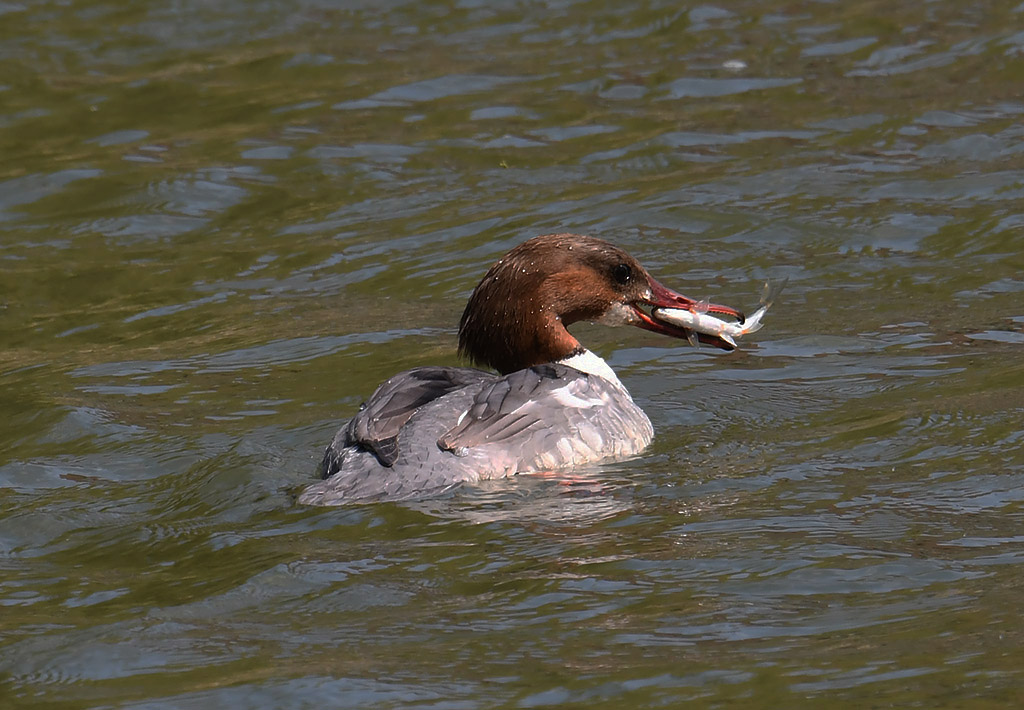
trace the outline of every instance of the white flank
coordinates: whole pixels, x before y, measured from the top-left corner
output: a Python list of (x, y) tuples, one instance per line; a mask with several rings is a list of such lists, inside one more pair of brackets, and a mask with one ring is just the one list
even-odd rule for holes
[(566, 408), (587, 409), (597, 406), (601, 406), (605, 404), (604, 400), (596, 399), (584, 399), (570, 392), (568, 387), (562, 387), (552, 392), (552, 397), (557, 403)]

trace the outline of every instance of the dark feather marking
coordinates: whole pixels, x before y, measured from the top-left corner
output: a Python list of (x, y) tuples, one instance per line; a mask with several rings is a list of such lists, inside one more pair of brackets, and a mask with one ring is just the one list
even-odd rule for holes
[(359, 412), (340, 431), (326, 451), (321, 467), (322, 476), (326, 478), (341, 469), (344, 462), (346, 448), (355, 446), (372, 453), (383, 466), (392, 467), (398, 459), (401, 451), (401, 430), (420, 407), (463, 387), (496, 378), (493, 374), (468, 368), (423, 367), (401, 373), (384, 382), (361, 407)]

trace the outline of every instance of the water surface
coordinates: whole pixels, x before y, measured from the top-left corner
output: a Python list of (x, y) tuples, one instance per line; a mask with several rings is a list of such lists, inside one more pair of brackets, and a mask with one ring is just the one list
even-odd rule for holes
[[(1023, 702), (1019, 590), (1024, 582), (1024, 108), (1024, 5), (896, 2), (679, 4), (316, 2), (122, 4), (78, 0), (0, 5), (0, 637), (0, 690), (9, 708), (354, 707), (811, 707), (838, 701), (850, 706), (1011, 707)], [(455, 362), (455, 326), (467, 295), (489, 264), (526, 237), (553, 231), (579, 231), (622, 244), (664, 282), (692, 296), (753, 308), (765, 277), (790, 279), (765, 328), (730, 355), (637, 331), (581, 326), (576, 334), (611, 363), (656, 424), (657, 441), (643, 457), (554, 478), (518, 477), (411, 504), (308, 510), (293, 503), (335, 430), (382, 379), (407, 366)]]

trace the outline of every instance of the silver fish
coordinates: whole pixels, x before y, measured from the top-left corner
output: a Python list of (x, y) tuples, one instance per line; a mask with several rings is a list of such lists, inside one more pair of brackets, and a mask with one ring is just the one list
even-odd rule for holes
[(788, 281), (788, 277), (774, 284), (765, 283), (758, 309), (741, 323), (723, 320), (701, 309), (706, 307), (706, 300), (697, 304), (691, 309), (657, 308), (651, 313), (656, 319), (694, 331), (689, 336), (690, 343), (695, 346), (700, 344), (695, 334), (700, 333), (717, 337), (733, 347), (737, 347), (736, 338), (758, 331), (763, 327), (762, 319), (769, 308), (774, 302)]

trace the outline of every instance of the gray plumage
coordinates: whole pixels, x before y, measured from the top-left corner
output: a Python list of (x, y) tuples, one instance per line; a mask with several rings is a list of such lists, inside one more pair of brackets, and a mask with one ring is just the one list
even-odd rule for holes
[(619, 384), (560, 364), (538, 365), (501, 376), (470, 368), (426, 367), (402, 372), (385, 382), (338, 433), (326, 451), (320, 470), (325, 479), (309, 487), (298, 497), (301, 504), (336, 505), (385, 499), (399, 500), (433, 494), (460, 483), (570, 467), (610, 457), (619, 458), (636, 454), (649, 443), (654, 433), (650, 421)]

